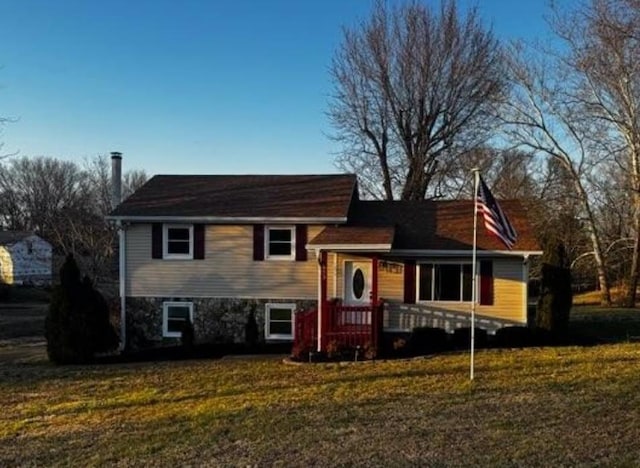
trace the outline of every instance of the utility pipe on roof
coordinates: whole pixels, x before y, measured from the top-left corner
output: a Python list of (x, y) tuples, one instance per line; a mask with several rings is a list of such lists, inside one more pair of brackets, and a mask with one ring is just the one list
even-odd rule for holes
[(111, 208), (114, 209), (121, 203), (122, 199), (122, 170), (121, 172), (122, 154), (119, 152), (111, 152), (111, 161), (112, 165), (111, 178)]
[[(125, 223), (119, 220), (116, 223), (118, 231), (119, 245), (119, 285), (120, 307), (120, 351), (124, 350), (126, 342), (126, 263), (125, 259), (126, 237)], [(111, 174), (111, 201), (112, 209), (114, 209), (122, 202), (122, 154), (119, 152), (111, 152), (112, 169)]]

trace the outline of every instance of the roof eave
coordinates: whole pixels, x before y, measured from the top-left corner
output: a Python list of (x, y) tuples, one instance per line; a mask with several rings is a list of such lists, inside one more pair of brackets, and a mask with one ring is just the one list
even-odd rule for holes
[[(413, 256), (417, 257), (426, 256), (441, 256), (445, 257), (450, 256), (465, 256), (472, 255), (472, 249), (465, 250), (427, 249), (394, 249), (389, 253), (401, 256)], [(538, 256), (543, 254), (543, 251), (539, 250), (477, 250), (475, 254), (479, 257), (511, 256), (514, 257), (521, 257)]]
[(343, 224), (347, 222), (347, 217), (244, 217), (222, 216), (147, 216), (125, 215), (109, 215), (105, 218), (110, 221), (131, 222), (158, 222), (191, 223), (220, 224), (260, 224), (277, 223), (300, 224)]
[(374, 252), (387, 253), (391, 251), (391, 244), (306, 244), (306, 250), (322, 250), (340, 252)]

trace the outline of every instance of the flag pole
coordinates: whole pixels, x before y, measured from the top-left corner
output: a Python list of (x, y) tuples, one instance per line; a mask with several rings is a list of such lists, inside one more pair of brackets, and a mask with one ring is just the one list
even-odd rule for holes
[(474, 381), (475, 328), (475, 317), (477, 298), (477, 269), (476, 265), (477, 261), (477, 223), (478, 207), (477, 198), (480, 174), (479, 176), (479, 168), (473, 168), (472, 172), (474, 175), (474, 184), (473, 199), (474, 211), (473, 234), (472, 267), (472, 293), (471, 316), (470, 345), (470, 380)]

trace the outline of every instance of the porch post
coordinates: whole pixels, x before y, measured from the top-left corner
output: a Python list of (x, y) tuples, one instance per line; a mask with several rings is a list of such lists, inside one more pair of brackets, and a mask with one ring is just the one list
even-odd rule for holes
[(379, 261), (377, 256), (372, 257), (372, 280), (371, 297), (371, 301), (372, 305), (376, 305), (378, 301), (378, 269)]
[(379, 339), (381, 332), (381, 323), (382, 321), (379, 313), (380, 311), (378, 305), (379, 298), (378, 297), (378, 272), (379, 260), (377, 256), (372, 256), (372, 270), (371, 279), (372, 283), (371, 288), (371, 329), (373, 346), (377, 349), (379, 345)]
[(328, 322), (326, 316), (329, 312), (329, 308), (327, 306), (327, 266), (328, 256), (326, 251), (321, 251), (318, 258), (319, 266), (319, 287), (318, 310), (318, 353), (326, 347), (325, 336), (326, 331), (325, 328)]

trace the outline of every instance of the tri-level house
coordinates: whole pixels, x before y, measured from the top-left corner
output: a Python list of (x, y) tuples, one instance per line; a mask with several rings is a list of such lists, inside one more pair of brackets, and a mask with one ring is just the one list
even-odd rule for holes
[[(109, 217), (120, 225), (120, 287), (123, 329), (128, 347), (156, 346), (176, 342), (187, 319), (193, 324), (197, 342), (240, 342), (245, 340), (245, 325), (254, 317), (262, 341), (293, 340), (296, 331), (312, 336), (314, 347), (323, 350), (331, 340), (349, 341), (353, 344), (376, 343), (383, 333), (410, 331), (416, 326), (436, 326), (452, 331), (458, 327), (469, 326), (472, 280), (473, 201), (368, 201), (359, 199), (356, 175), (157, 175), (115, 208)], [(509, 324), (524, 324), (527, 320), (527, 290), (529, 258), (541, 253), (521, 203), (507, 200), (502, 203), (519, 235), (514, 250), (506, 251), (501, 243), (480, 229), (478, 239), (477, 325), (490, 331)]]

